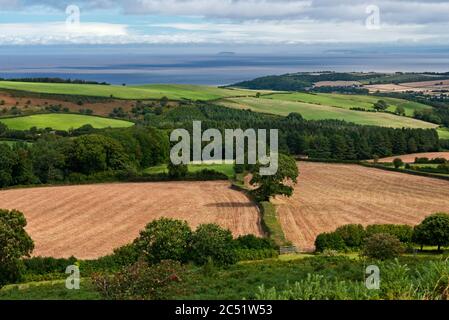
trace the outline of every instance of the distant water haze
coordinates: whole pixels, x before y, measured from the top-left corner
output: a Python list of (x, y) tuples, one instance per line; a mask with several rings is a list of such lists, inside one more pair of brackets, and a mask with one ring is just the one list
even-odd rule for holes
[(17, 53), (4, 53), (0, 55), (0, 77), (5, 78), (40, 77), (55, 77), (88, 80), (103, 81), (113, 84), (136, 84), (157, 83), (166, 84), (175, 83), (182, 84), (225, 85), (262, 76), (299, 72), (322, 71), (361, 71), (394, 72), (398, 71), (409, 72), (449, 72), (449, 53), (421, 54), (391, 54), (387, 55), (369, 54), (346, 54), (342, 53), (295, 55), (272, 55), (240, 54), (232, 52), (199, 55), (195, 54), (180, 55), (122, 54), (107, 54), (103, 53), (74, 55), (42, 54), (33, 55), (21, 53), (19, 49)]

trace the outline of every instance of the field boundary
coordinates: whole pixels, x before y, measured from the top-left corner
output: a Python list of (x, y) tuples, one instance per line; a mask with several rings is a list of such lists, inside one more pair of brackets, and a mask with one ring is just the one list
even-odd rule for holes
[(421, 176), (431, 178), (435, 178), (437, 179), (449, 181), (449, 176), (443, 176), (431, 173), (424, 172), (404, 169), (397, 169), (393, 167), (388, 167), (380, 165), (370, 164), (365, 162), (361, 162), (360, 165), (366, 167), (374, 168), (387, 171), (396, 172), (414, 175), (417, 176)]
[(371, 168), (374, 168), (387, 171), (396, 172), (431, 178), (435, 178), (443, 180), (449, 181), (449, 176), (443, 176), (431, 173), (417, 171), (404, 169), (399, 169), (392, 167), (388, 167), (380, 165), (372, 164), (365, 161), (355, 160), (345, 160), (323, 159), (310, 159), (296, 158), (296, 161), (303, 162), (307, 162), (339, 164), (353, 164)]
[(278, 218), (278, 214), (275, 205), (270, 202), (265, 201), (263, 202), (258, 202), (254, 197), (249, 189), (237, 178), (236, 180), (232, 181), (231, 187), (236, 190), (245, 193), (251, 201), (255, 203), (258, 207), (260, 212), (261, 218), (261, 225), (264, 232), (270, 238), (280, 247), (290, 247), (291, 243), (287, 240), (280, 223)]
[(167, 173), (138, 175), (132, 176), (126, 172), (120, 171), (118, 172), (114, 172), (108, 175), (100, 176), (88, 177), (84, 180), (62, 181), (58, 183), (43, 184), (39, 184), (17, 185), (1, 188), (0, 191), (6, 190), (25, 189), (39, 188), (58, 187), (84, 185), (109, 184), (114, 183), (120, 184), (121, 183), (140, 183), (163, 182), (190, 182), (213, 181), (229, 181), (229, 178), (220, 172), (215, 172), (214, 175), (201, 175), (201, 171), (190, 173), (185, 177), (179, 178), (170, 178)]

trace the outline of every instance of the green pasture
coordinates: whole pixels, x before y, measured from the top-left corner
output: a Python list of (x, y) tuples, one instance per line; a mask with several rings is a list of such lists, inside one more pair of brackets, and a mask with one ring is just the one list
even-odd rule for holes
[(22, 82), (0, 81), (0, 89), (6, 89), (49, 94), (72, 95), (89, 96), (125, 99), (160, 99), (163, 97), (167, 97), (172, 100), (190, 99), (191, 100), (212, 100), (226, 97), (241, 96), (256, 96), (256, 91), (222, 88), (206, 86), (186, 85), (153, 85), (125, 86), (82, 84), (44, 83)]
[(221, 104), (228, 107), (242, 109), (250, 109), (257, 112), (275, 114), (285, 116), (293, 112), (300, 113), (306, 120), (317, 120), (336, 119), (363, 125), (368, 125), (399, 128), (405, 127), (410, 128), (436, 128), (438, 125), (411, 118), (399, 116), (387, 113), (376, 112), (378, 113), (349, 110), (346, 108), (323, 105), (293, 101), (283, 100), (276, 100), (270, 95), (271, 99), (261, 98), (232, 98), (221, 101)]
[(299, 93), (294, 93), (290, 94), (276, 94), (264, 96), (264, 98), (276, 100), (289, 101), (293, 101), (335, 107), (349, 109), (358, 107), (359, 108), (363, 108), (369, 110), (374, 110), (373, 105), (380, 100), (384, 100), (389, 106), (388, 111), (395, 112), (398, 106), (402, 106), (404, 109), (407, 116), (413, 116), (415, 110), (421, 110), (432, 109), (432, 107), (419, 103), (402, 99), (362, 95), (337, 94), (317, 93), (319, 94)]
[(440, 139), (449, 139), (449, 129), (447, 128), (441, 128), (437, 130), (439, 135)]
[(112, 128), (127, 127), (133, 126), (135, 124), (128, 121), (105, 118), (94, 116), (71, 114), (40, 114), (36, 115), (10, 118), (0, 118), (0, 122), (4, 123), (9, 129), (20, 130), (26, 130), (33, 127), (40, 128), (51, 128), (57, 130), (67, 130), (73, 128), (78, 128), (83, 126), (89, 124), (98, 129), (110, 127)]

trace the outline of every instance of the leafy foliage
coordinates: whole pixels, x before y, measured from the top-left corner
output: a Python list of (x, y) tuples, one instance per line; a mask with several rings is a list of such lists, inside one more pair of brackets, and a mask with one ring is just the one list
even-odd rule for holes
[(296, 162), (292, 157), (283, 154), (279, 154), (278, 163), (278, 169), (276, 173), (272, 175), (261, 175), (260, 170), (261, 166), (259, 164), (254, 167), (253, 176), (250, 182), (251, 184), (256, 186), (256, 189), (252, 191), (258, 201), (269, 201), (271, 197), (278, 195), (292, 196), (293, 192), (293, 187), (285, 184), (287, 180), (294, 183), (297, 183), (297, 179), (299, 174)]
[(143, 255), (149, 263), (158, 263), (163, 260), (172, 260), (184, 262), (187, 260), (187, 250), (192, 234), (187, 222), (165, 218), (161, 218), (148, 224), (144, 230), (140, 232), (140, 237), (135, 242), (138, 249)]
[(363, 255), (370, 258), (382, 260), (391, 259), (398, 257), (404, 250), (403, 246), (399, 240), (395, 237), (389, 234), (379, 233), (375, 233), (367, 238), (363, 250)]
[(440, 250), (441, 246), (449, 245), (449, 215), (445, 213), (438, 213), (425, 218), (421, 224), (415, 227), (413, 235), (413, 241), (419, 244), (424, 245), (434, 245), (438, 246), (438, 250)]
[(93, 283), (104, 299), (113, 300), (160, 300), (171, 299), (178, 293), (178, 283), (181, 282), (186, 274), (185, 269), (179, 262), (165, 260), (153, 265), (143, 262), (139, 262), (111, 276), (99, 274), (94, 275), (92, 278)]
[(234, 246), (233, 237), (231, 232), (213, 224), (204, 224), (199, 226), (192, 236), (190, 247), (190, 259), (197, 264), (202, 265), (206, 264), (210, 258), (215, 265), (223, 266), (224, 265), (234, 264), (236, 262), (236, 258), (234, 250)]
[(20, 278), (21, 258), (29, 256), (34, 248), (34, 244), (32, 240), (25, 230), (27, 223), (24, 215), (20, 212), (15, 210), (9, 211), (0, 209), (0, 286), (4, 285), (4, 284), (16, 281)]

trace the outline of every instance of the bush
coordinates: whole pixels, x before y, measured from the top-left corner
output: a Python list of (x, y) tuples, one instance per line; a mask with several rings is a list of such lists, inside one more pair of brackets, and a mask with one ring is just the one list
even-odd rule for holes
[(239, 249), (247, 249), (260, 250), (267, 249), (278, 250), (279, 246), (271, 239), (267, 238), (260, 238), (253, 235), (244, 235), (246, 236), (241, 236), (236, 239), (235, 238), (236, 247)]
[(406, 225), (383, 224), (378, 224), (376, 225), (370, 225), (366, 227), (366, 232), (368, 236), (379, 233), (389, 234), (396, 237), (403, 243), (409, 243), (412, 241), (413, 231), (413, 227)]
[(163, 260), (171, 260), (185, 262), (187, 258), (187, 250), (192, 233), (186, 221), (182, 221), (164, 218), (162, 218), (148, 224), (144, 230), (140, 232), (139, 238), (135, 240), (135, 244), (147, 261), (151, 263), (158, 263)]
[(134, 264), (138, 261), (141, 254), (140, 252), (134, 244), (129, 244), (122, 247), (115, 249), (113, 253), (109, 255), (99, 258), (95, 260), (90, 260), (80, 261), (80, 268), (81, 272), (85, 275), (91, 274), (95, 272), (110, 271), (112, 270), (117, 271), (125, 267), (130, 266)]
[(76, 257), (71, 257), (67, 259), (61, 258), (63, 259), (58, 259), (50, 257), (34, 257), (32, 258), (23, 260), (24, 266), (24, 274), (29, 275), (42, 275), (52, 273), (65, 273), (66, 268), (71, 265), (74, 265), (77, 261)]
[(212, 259), (213, 263), (218, 266), (230, 265), (236, 263), (236, 258), (234, 249), (234, 245), (232, 233), (228, 230), (223, 229), (215, 224), (204, 224), (199, 226), (193, 234), (190, 249), (190, 257), (193, 262), (199, 265), (203, 265), (207, 263), (209, 258)]
[(186, 176), (188, 172), (188, 168), (186, 164), (175, 165), (170, 161), (168, 165), (168, 174), (170, 178), (174, 179), (178, 179)]
[(395, 159), (394, 159), (393, 163), (395, 168), (398, 169), (402, 167), (403, 165), (404, 167), (404, 162), (401, 160), (403, 159), (397, 158)]
[(361, 247), (366, 236), (366, 232), (363, 226), (354, 224), (348, 224), (350, 225), (345, 225), (340, 227), (336, 229), (335, 233), (340, 236), (343, 240), (345, 244), (346, 247), (355, 249)]
[(172, 299), (179, 294), (178, 289), (179, 283), (183, 281), (186, 274), (185, 269), (179, 262), (169, 261), (163, 261), (158, 264), (150, 265), (144, 262), (139, 262), (111, 276), (99, 274), (92, 275), (92, 281), (97, 291), (101, 294), (103, 298), (111, 300), (163, 300)]
[(343, 239), (339, 234), (333, 233), (323, 233), (318, 235), (315, 241), (315, 245), (317, 253), (318, 252), (322, 252), (327, 249), (330, 250), (342, 251), (346, 250), (346, 248), (345, 243)]
[(392, 259), (398, 257), (402, 252), (403, 254), (404, 249), (400, 241), (396, 237), (389, 234), (381, 233), (377, 233), (370, 236), (366, 239), (365, 245), (363, 251), (363, 255), (369, 258), (377, 259), (381, 260)]

